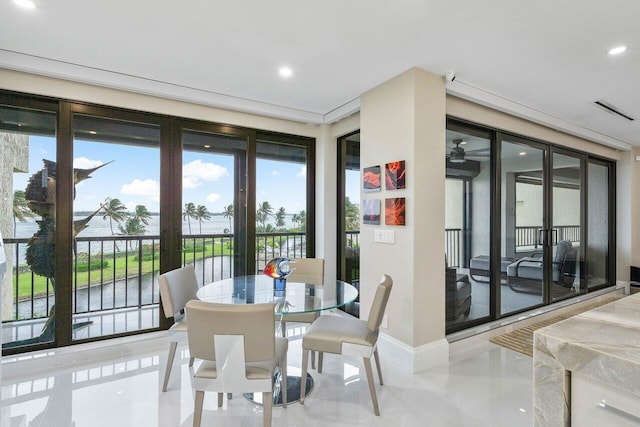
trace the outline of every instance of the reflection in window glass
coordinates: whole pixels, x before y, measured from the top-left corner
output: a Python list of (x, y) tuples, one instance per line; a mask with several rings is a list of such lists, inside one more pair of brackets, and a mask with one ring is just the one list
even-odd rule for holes
[(491, 291), (489, 262), (490, 246), (490, 217), (491, 201), (490, 140), (485, 138), (447, 129), (446, 138), (445, 223), (445, 248), (446, 262), (445, 275), (446, 297), (446, 320), (448, 329), (469, 321), (489, 316), (490, 295)]
[(3, 348), (19, 347), (55, 341), (56, 335), (53, 309), (55, 302), (55, 261), (56, 215), (56, 115), (52, 113), (0, 106), (0, 221), (0, 229), (5, 245), (7, 272), (2, 288), (2, 313), (3, 317), (2, 340)]
[(588, 283), (589, 288), (600, 286), (609, 283), (608, 273), (607, 269), (609, 258), (609, 171), (607, 166), (594, 163), (589, 163), (588, 168), (588, 211), (588, 244), (586, 257), (587, 261), (586, 263)]

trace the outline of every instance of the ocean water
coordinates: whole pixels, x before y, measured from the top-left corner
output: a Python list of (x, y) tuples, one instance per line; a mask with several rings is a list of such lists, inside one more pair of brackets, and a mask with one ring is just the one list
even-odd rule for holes
[[(208, 220), (202, 222), (201, 224), (191, 219), (191, 233), (189, 230), (189, 225), (187, 221), (183, 221), (183, 234), (219, 234), (230, 228), (229, 220), (220, 215), (214, 215)], [(109, 220), (96, 216), (90, 220), (87, 228), (78, 234), (78, 237), (97, 237), (112, 236)], [(34, 219), (27, 219), (27, 222), (18, 222), (16, 228), (16, 238), (29, 238), (37, 231), (38, 225)], [(160, 217), (157, 215), (152, 215), (148, 225), (145, 226), (146, 230), (145, 235), (154, 236), (159, 235), (159, 227)], [(285, 215), (285, 228), (291, 228), (295, 226), (292, 220), (292, 215)], [(113, 233), (120, 234), (118, 224), (113, 222)], [(85, 216), (74, 216), (74, 220), (82, 220)]]

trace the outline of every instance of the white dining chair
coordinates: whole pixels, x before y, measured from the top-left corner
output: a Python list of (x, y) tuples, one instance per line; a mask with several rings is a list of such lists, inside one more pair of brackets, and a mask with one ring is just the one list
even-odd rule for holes
[(186, 304), (186, 314), (189, 319), (188, 338), (191, 355), (202, 361), (194, 374), (195, 397), (193, 427), (199, 427), (201, 423), (204, 395), (205, 390), (218, 393), (218, 407), (222, 406), (223, 393), (246, 392), (262, 393), (263, 411), (263, 426), (271, 426), (273, 397), (274, 377), (276, 367), (280, 368), (282, 401), (285, 408), (287, 401), (287, 355), (288, 343), (287, 339), (275, 336), (275, 316), (273, 303), (233, 305), (192, 300)]
[[(163, 384), (162, 391), (166, 392), (178, 343), (187, 341), (187, 321), (184, 310), (186, 303), (191, 300), (198, 299), (196, 295), (198, 287), (195, 271), (193, 266), (186, 266), (161, 274), (158, 278), (160, 289), (160, 293), (163, 310), (165, 317), (174, 319), (174, 323), (168, 331), (169, 337), (171, 340)], [(193, 366), (194, 358), (190, 356), (189, 367)]]
[[(362, 320), (351, 317), (333, 316), (320, 316), (310, 327), (304, 336), (302, 345), (303, 351), (301, 377), (306, 379), (309, 352), (314, 350), (318, 352), (318, 373), (322, 373), (323, 353), (331, 353), (359, 357), (363, 358), (367, 378), (375, 415), (380, 415), (371, 366), (371, 355), (375, 358), (380, 385), (383, 385), (382, 375), (377, 347), (377, 342), (380, 326), (389, 297), (393, 282), (389, 275), (383, 275), (380, 283), (377, 287), (369, 317), (367, 321)], [(306, 388), (306, 381), (301, 381), (300, 402), (304, 404)]]

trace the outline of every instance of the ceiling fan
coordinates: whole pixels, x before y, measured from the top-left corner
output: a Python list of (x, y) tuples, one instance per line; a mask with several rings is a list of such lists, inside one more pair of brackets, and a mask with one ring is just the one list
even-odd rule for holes
[(473, 150), (466, 150), (460, 145), (464, 145), (467, 143), (462, 139), (453, 139), (452, 143), (456, 146), (451, 149), (451, 150), (447, 157), (451, 163), (462, 163), (466, 162), (468, 158), (473, 157), (489, 157), (490, 155), (489, 151), (490, 147)]

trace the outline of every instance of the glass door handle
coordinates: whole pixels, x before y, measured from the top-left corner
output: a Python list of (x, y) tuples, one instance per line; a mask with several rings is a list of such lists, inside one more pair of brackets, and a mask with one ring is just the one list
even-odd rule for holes
[(548, 230), (544, 229), (538, 229), (538, 241), (541, 246), (546, 246), (548, 241), (547, 236), (547, 234)]

